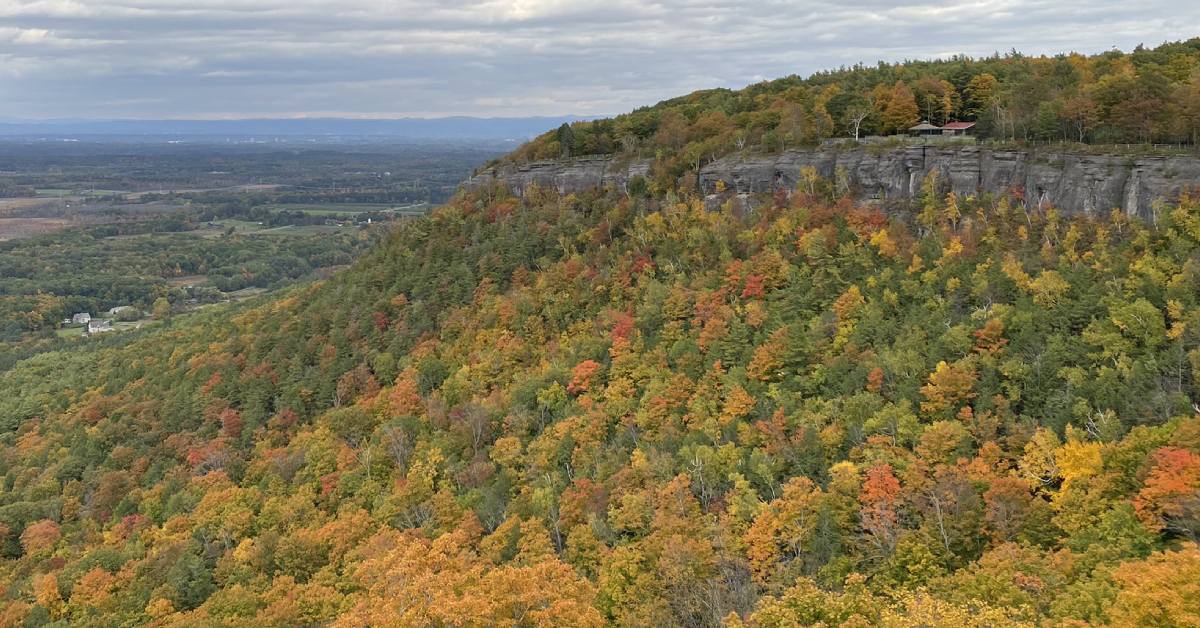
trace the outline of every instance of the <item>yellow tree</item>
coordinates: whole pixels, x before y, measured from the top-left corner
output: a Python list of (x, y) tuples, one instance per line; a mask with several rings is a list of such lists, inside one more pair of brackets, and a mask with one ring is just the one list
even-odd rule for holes
[(790, 581), (802, 572), (803, 560), (820, 518), (822, 490), (807, 478), (800, 476), (791, 479), (784, 487), (781, 496), (767, 505), (754, 520), (744, 536), (752, 574), (759, 583), (765, 585)]
[(525, 564), (507, 564), (494, 568), (474, 551), (471, 534), (461, 527), (430, 542), (420, 537), (388, 530), (377, 534), (356, 550), (355, 580), (362, 589), (351, 608), (335, 622), (335, 626), (423, 625), (523, 627), (528, 626), (602, 626), (602, 617), (592, 605), (595, 590), (568, 565), (542, 551), (531, 551)]
[(1117, 595), (1106, 611), (1113, 626), (1200, 626), (1200, 551), (1195, 544), (1188, 544), (1182, 550), (1157, 553), (1144, 560), (1124, 563), (1114, 571), (1113, 578), (1119, 587)]
[(938, 415), (950, 412), (957, 412), (960, 407), (975, 397), (973, 390), (976, 379), (974, 364), (966, 359), (951, 364), (941, 360), (928, 378), (928, 383), (921, 388), (921, 392), (925, 399), (921, 404), (921, 411), (930, 415)]
[(917, 123), (919, 119), (919, 108), (912, 90), (903, 81), (898, 81), (893, 86), (886, 99), (882, 117), (882, 125), (885, 132), (902, 132)]

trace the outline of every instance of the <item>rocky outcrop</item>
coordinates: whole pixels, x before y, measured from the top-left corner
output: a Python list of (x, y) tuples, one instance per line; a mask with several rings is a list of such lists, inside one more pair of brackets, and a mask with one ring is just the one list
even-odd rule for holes
[[(911, 145), (891, 148), (860, 146), (789, 151), (775, 155), (733, 155), (717, 160), (702, 169), (699, 183), (711, 204), (731, 194), (746, 196), (780, 189), (795, 190), (802, 168), (811, 167), (828, 181), (840, 178), (859, 193), (872, 198), (905, 198), (917, 195), (927, 174), (936, 169), (946, 188), (960, 194), (1016, 192), (1031, 206), (1053, 206), (1072, 213), (1106, 214), (1115, 208), (1150, 220), (1155, 199), (1176, 197), (1182, 189), (1200, 186), (1200, 158), (1184, 156), (1139, 156), (1093, 155), (1052, 151), (995, 149), (970, 145), (940, 146)], [(718, 194), (720, 181), (727, 192)]]
[[(962, 194), (1017, 192), (1029, 206), (1054, 206), (1071, 213), (1106, 214), (1115, 208), (1150, 220), (1155, 199), (1176, 197), (1182, 189), (1200, 186), (1200, 158), (1187, 156), (1143, 156), (1097, 155), (1033, 149), (1017, 150), (968, 145), (907, 145), (894, 147), (851, 145), (786, 151), (778, 154), (738, 154), (726, 156), (702, 167), (698, 183), (710, 206), (716, 207), (732, 196), (751, 201), (756, 195), (796, 189), (802, 168), (811, 167), (826, 180), (841, 180), (862, 196), (881, 199), (906, 198), (919, 194), (924, 177), (936, 168), (946, 189)], [(520, 195), (534, 183), (565, 193), (599, 185), (624, 189), (631, 177), (646, 174), (650, 160), (597, 156), (522, 164), (504, 164), (484, 170), (464, 183), (469, 189), (498, 182)]]
[(630, 177), (647, 174), (651, 161), (647, 159), (631, 159), (604, 155), (557, 160), (531, 162), (523, 164), (505, 163), (484, 169), (463, 183), (467, 189), (476, 189), (497, 183), (507, 186), (514, 194), (523, 195), (533, 184), (554, 189), (563, 194), (593, 187), (612, 187), (624, 190)]

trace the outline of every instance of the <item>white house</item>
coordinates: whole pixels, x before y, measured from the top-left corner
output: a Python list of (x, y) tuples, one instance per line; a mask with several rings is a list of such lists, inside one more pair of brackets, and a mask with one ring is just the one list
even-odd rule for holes
[(114, 329), (110, 320), (100, 319), (92, 319), (88, 321), (85, 333), (90, 335), (112, 331)]

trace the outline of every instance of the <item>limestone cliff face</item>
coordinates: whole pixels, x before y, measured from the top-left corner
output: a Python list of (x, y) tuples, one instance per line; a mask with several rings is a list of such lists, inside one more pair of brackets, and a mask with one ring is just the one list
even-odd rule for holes
[[(777, 154), (739, 154), (727, 156), (702, 167), (698, 182), (710, 206), (718, 206), (731, 195), (747, 199), (779, 189), (795, 190), (802, 167), (811, 166), (827, 180), (834, 180), (841, 171), (845, 180), (857, 193), (874, 198), (906, 198), (919, 194), (924, 177), (936, 167), (948, 189), (961, 193), (1020, 191), (1029, 206), (1050, 205), (1071, 213), (1105, 214), (1116, 208), (1152, 221), (1152, 205), (1155, 199), (1176, 197), (1182, 189), (1200, 187), (1200, 158), (1187, 156), (1146, 156), (1091, 155), (1044, 150), (1012, 150), (966, 145), (879, 147), (855, 146), (792, 150)], [(535, 183), (566, 193), (594, 186), (612, 186), (623, 189), (631, 177), (647, 173), (649, 160), (624, 160), (603, 156), (523, 164), (506, 164), (481, 172), (465, 184), (472, 188), (497, 180), (519, 194)], [(724, 193), (718, 194), (718, 181), (724, 181)]]
[(514, 194), (522, 195), (534, 184), (543, 187), (555, 189), (560, 193), (567, 193), (593, 187), (613, 187), (624, 190), (630, 177), (647, 174), (651, 160), (633, 160), (604, 155), (516, 164), (505, 163), (495, 167), (487, 168), (466, 181), (464, 185), (468, 190), (498, 183), (507, 186)]
[(854, 147), (788, 151), (777, 155), (729, 156), (713, 162), (700, 171), (700, 184), (707, 195), (715, 195), (718, 181), (724, 181), (727, 190), (743, 194), (772, 191), (776, 186), (794, 190), (802, 167), (811, 166), (824, 178), (833, 180), (840, 169), (851, 186), (864, 195), (881, 198), (910, 197), (919, 194), (923, 179), (936, 168), (950, 190), (960, 193), (1019, 191), (1030, 206), (1051, 205), (1071, 213), (1106, 214), (1115, 208), (1150, 220), (1154, 199), (1175, 197), (1182, 189), (1200, 186), (1200, 158), (1183, 156), (1145, 157), (1076, 154), (1052, 151), (994, 149), (967, 145), (963, 146), (908, 146), (886, 149), (858, 146)]

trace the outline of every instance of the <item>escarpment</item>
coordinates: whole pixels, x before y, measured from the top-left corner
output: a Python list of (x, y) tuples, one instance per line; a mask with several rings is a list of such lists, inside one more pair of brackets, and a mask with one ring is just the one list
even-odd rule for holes
[[(741, 153), (724, 156), (700, 168), (698, 184), (710, 207), (718, 207), (732, 197), (751, 203), (756, 195), (796, 189), (803, 169), (810, 166), (824, 179), (841, 182), (864, 197), (884, 199), (908, 198), (919, 194), (926, 175), (936, 170), (945, 189), (961, 194), (990, 193), (1014, 193), (1030, 207), (1052, 206), (1073, 214), (1105, 214), (1115, 209), (1153, 221), (1154, 200), (1175, 198), (1184, 190), (1200, 186), (1200, 157), (1184, 155), (1144, 156), (1109, 154), (1088, 154), (1058, 150), (1007, 149), (970, 145), (928, 145), (885, 146), (856, 145), (787, 150), (776, 154)], [(602, 156), (515, 164), (507, 163), (485, 169), (466, 182), (468, 189), (498, 182), (520, 195), (534, 183), (564, 193), (598, 186), (625, 189), (631, 179), (649, 172), (650, 160)]]
[(624, 159), (609, 155), (596, 155), (557, 160), (538, 161), (522, 164), (507, 162), (486, 168), (463, 183), (465, 188), (474, 189), (497, 183), (507, 186), (514, 194), (522, 195), (534, 185), (551, 188), (563, 194), (593, 187), (614, 187), (623, 190), (632, 177), (647, 175), (651, 163), (650, 159)]

